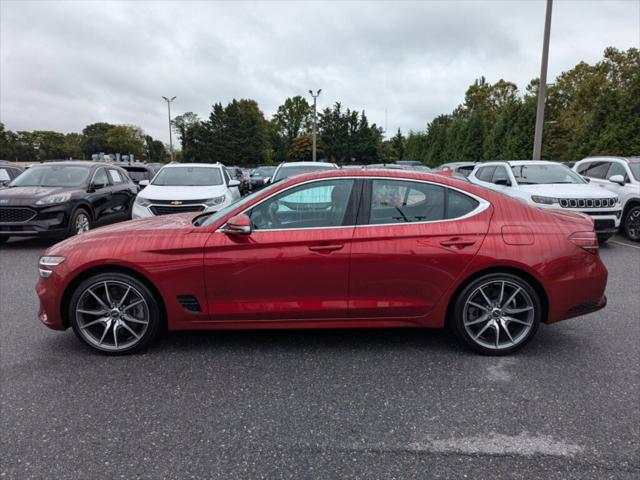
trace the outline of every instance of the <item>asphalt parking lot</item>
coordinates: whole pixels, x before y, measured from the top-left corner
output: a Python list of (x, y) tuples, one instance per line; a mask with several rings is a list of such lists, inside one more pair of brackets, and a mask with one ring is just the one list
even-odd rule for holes
[(79, 343), (71, 332), (48, 331), (36, 318), (38, 302), (33, 288), (37, 278), (37, 258), (48, 244), (32, 240), (14, 240), (0, 248), (1, 478), (47, 478), (54, 479), (129, 478), (522, 478), (631, 479), (640, 476), (640, 247), (618, 236), (600, 250), (609, 272), (608, 307), (603, 311), (548, 327), (542, 326), (535, 340), (518, 355), (504, 358), (481, 357), (463, 349), (444, 332), (407, 330), (344, 331), (200, 332), (172, 333), (141, 355), (113, 358), (96, 355)]

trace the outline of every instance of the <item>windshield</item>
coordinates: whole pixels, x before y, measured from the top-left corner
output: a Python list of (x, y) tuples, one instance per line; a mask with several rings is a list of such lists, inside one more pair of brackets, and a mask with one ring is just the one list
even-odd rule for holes
[(300, 174), (316, 171), (330, 170), (334, 169), (333, 167), (324, 165), (292, 165), (288, 166), (284, 166), (278, 169), (278, 171), (272, 181), (277, 181), (287, 177), (291, 177)]
[(214, 223), (229, 213), (237, 208), (247, 204), (258, 196), (270, 191), (280, 186), (280, 183), (276, 184), (272, 184), (258, 191), (248, 195), (220, 210), (216, 212), (213, 212), (207, 216), (206, 214), (199, 217), (196, 226), (207, 226)]
[(220, 168), (216, 167), (169, 167), (161, 169), (153, 180), (152, 185), (163, 186), (212, 186), (223, 184)]
[(523, 185), (552, 184), (582, 184), (587, 183), (582, 177), (563, 165), (557, 164), (528, 164), (524, 165), (517, 165), (511, 167), (514, 176), (518, 184)]
[(90, 172), (90, 168), (82, 166), (54, 165), (49, 166), (35, 166), (30, 168), (21, 174), (10, 183), (9, 187), (30, 187), (34, 186), (47, 187), (78, 187), (86, 184)]
[(629, 167), (635, 180), (640, 181), (640, 162), (629, 162)]
[(275, 170), (275, 167), (262, 167), (255, 169), (251, 174), (251, 176), (268, 176), (272, 175)]

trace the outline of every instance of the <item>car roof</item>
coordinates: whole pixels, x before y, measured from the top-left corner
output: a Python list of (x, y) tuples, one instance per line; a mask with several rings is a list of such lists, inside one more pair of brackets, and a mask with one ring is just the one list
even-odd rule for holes
[(493, 166), (498, 165), (505, 164), (505, 163), (511, 166), (528, 165), (536, 164), (551, 165), (558, 165), (559, 162), (543, 160), (491, 160), (483, 163), (479, 163), (478, 166), (484, 166), (489, 165)]
[(301, 161), (299, 162), (284, 162), (279, 165), (280, 167), (297, 166), (326, 166), (334, 168), (337, 168), (337, 165), (333, 163), (327, 162), (322, 162), (316, 161), (318, 162), (308, 161)]
[(578, 161), (581, 162), (585, 161), (602, 160), (617, 160), (624, 161), (628, 163), (633, 163), (640, 162), (640, 157), (636, 156), (625, 157), (617, 156), (592, 156), (590, 157), (586, 157)]
[(41, 166), (77, 166), (92, 167), (97, 166), (110, 167), (119, 166), (113, 163), (101, 162), (88, 161), (72, 160), (67, 160), (65, 161), (39, 162), (35, 162), (29, 165), (31, 168)]
[(224, 167), (224, 165), (218, 162), (214, 163), (171, 163), (163, 166), (162, 168), (170, 168), (191, 167), (215, 167), (219, 168)]

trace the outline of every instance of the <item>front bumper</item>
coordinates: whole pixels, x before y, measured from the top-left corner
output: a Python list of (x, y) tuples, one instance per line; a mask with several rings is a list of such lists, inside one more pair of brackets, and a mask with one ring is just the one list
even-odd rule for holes
[(173, 205), (169, 202), (163, 203), (153, 203), (148, 206), (142, 206), (137, 203), (134, 203), (132, 211), (132, 219), (146, 218), (155, 216), (180, 213), (187, 213), (191, 212), (195, 214), (203, 212), (214, 212), (222, 209), (229, 205), (233, 201), (227, 197), (221, 204), (213, 206), (209, 206), (205, 204), (186, 203), (189, 201), (185, 201), (180, 205)]
[[(67, 236), (68, 228), (68, 224), (72, 209), (69, 204), (40, 207), (26, 206), (14, 206), (0, 207), (8, 212), (10, 210), (32, 211), (32, 217), (24, 221), (4, 221), (0, 222), (0, 237), (36, 236), (46, 238), (54, 238)], [(13, 215), (4, 215), (3, 217), (10, 217)]]

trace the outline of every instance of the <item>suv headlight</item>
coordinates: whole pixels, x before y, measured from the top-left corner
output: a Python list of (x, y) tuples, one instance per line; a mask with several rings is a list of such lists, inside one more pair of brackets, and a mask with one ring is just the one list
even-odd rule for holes
[(151, 204), (150, 200), (147, 199), (140, 196), (137, 196), (135, 202), (138, 205), (144, 207), (151, 205)]
[(63, 203), (69, 201), (71, 198), (71, 193), (61, 193), (59, 194), (55, 194), (44, 197), (37, 201), (36, 200), (36, 205), (47, 205)]
[(559, 202), (558, 198), (541, 196), (533, 195), (531, 198), (533, 202), (541, 204), (548, 205), (558, 204)]
[(226, 195), (216, 197), (212, 198), (205, 201), (204, 204), (208, 206), (214, 206), (222, 204), (225, 200), (226, 199)]

